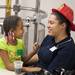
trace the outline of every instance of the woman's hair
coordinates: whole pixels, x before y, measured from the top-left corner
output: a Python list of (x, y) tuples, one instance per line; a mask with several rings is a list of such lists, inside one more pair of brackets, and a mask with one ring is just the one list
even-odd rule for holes
[(60, 24), (65, 23), (66, 25), (66, 32), (69, 37), (70, 35), (70, 23), (61, 13), (57, 12), (53, 12), (54, 16), (55, 14), (56, 16), (59, 21), (59, 23), (62, 23)]
[(5, 36), (8, 36), (8, 32), (12, 29), (15, 30), (17, 26), (18, 21), (22, 18), (19, 17), (17, 16), (9, 16), (5, 18), (3, 22), (3, 29), (5, 33)]

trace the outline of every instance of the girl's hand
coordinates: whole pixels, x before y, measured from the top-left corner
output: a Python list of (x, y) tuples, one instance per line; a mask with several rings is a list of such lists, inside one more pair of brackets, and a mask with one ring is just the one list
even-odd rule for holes
[(36, 52), (37, 52), (40, 46), (39, 45), (36, 41), (33, 45), (33, 51)]

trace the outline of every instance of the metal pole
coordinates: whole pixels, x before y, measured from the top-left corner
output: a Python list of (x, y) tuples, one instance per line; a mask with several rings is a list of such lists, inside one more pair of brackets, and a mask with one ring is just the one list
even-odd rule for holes
[(14, 4), (13, 9), (14, 10), (16, 17), (18, 14), (18, 13), (20, 10), (19, 0), (15, 0), (15, 6)]
[(35, 21), (38, 19), (34, 19), (33, 24), (34, 22), (34, 43), (37, 42), (37, 33), (38, 23)]
[(26, 21), (25, 26), (27, 30), (26, 41), (25, 39), (26, 45), (26, 54), (28, 54), (28, 46), (29, 34), (29, 29), (30, 25), (29, 27), (30, 23), (30, 17), (27, 16), (25, 20)]
[(15, 3), (16, 5), (19, 4), (19, 0), (15, 0)]
[(26, 26), (27, 30), (26, 41), (25, 39), (26, 43), (26, 50), (25, 54), (28, 54), (28, 41), (29, 35), (28, 37), (29, 33), (29, 25)]
[(6, 11), (5, 15), (8, 16), (12, 15), (11, 14), (11, 0), (6, 0)]
[(36, 0), (36, 13), (38, 13), (40, 8), (40, 0)]
[(38, 17), (40, 5), (40, 0), (36, 0), (36, 5), (35, 9), (36, 9), (35, 13), (36, 17), (36, 20), (34, 20), (34, 42), (38, 41), (37, 40), (37, 36), (38, 26), (39, 22), (37, 21), (39, 21), (39, 17)]

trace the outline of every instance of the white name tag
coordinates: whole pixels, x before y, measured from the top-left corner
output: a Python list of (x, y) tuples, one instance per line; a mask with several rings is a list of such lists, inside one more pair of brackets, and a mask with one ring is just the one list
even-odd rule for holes
[(58, 48), (55, 46), (53, 46), (53, 47), (49, 49), (49, 50), (53, 52), (54, 51)]

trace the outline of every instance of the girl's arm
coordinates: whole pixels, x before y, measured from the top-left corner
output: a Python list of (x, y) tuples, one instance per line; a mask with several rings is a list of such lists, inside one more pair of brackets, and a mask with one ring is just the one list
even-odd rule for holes
[[(24, 62), (25, 63), (27, 64), (31, 62), (31, 63), (34, 62), (39, 61), (38, 60), (38, 55), (36, 54), (38, 50), (39, 46), (38, 43), (35, 43), (33, 46), (33, 50), (30, 52), (24, 57), (22, 59)], [(37, 61), (35, 61), (35, 60), (36, 60)]]
[(24, 67), (21, 69), (25, 72), (40, 72), (42, 69), (39, 67)]
[(14, 70), (14, 66), (13, 63), (10, 63), (9, 58), (8, 52), (4, 50), (0, 50), (0, 56), (2, 59), (5, 65), (6, 69), (13, 71)]

